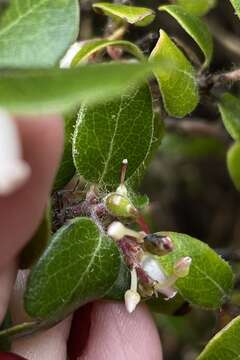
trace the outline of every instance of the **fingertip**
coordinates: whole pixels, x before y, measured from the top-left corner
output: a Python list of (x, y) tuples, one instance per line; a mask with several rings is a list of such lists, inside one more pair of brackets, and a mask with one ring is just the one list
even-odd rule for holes
[(92, 312), (90, 335), (87, 346), (83, 354), (78, 360), (93, 360), (97, 358), (99, 360), (127, 360), (162, 360), (162, 354), (161, 345), (158, 333), (153, 320), (146, 306), (140, 305), (133, 313), (129, 315), (126, 310), (124, 305), (120, 303), (115, 303), (99, 302), (94, 305)]
[(31, 176), (24, 186), (17, 191), (6, 197), (0, 197), (0, 209), (1, 217), (0, 221), (1, 231), (1, 238), (5, 240), (0, 243), (0, 263), (2, 269), (15, 256), (30, 238), (41, 220), (41, 219), (56, 172), (61, 155), (63, 146), (63, 123), (60, 117), (56, 116), (41, 117), (29, 118), (25, 117), (17, 118), (16, 121), (19, 131), (23, 147), (24, 160), (30, 165), (31, 171)]

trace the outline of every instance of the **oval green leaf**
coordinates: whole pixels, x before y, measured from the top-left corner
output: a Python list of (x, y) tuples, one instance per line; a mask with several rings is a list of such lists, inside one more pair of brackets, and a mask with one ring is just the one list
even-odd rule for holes
[(230, 176), (237, 190), (240, 191), (240, 143), (238, 142), (237, 142), (228, 150), (227, 157), (227, 165)]
[(170, 63), (169, 68), (165, 67), (160, 68), (154, 73), (159, 84), (163, 99), (165, 108), (170, 115), (177, 117), (182, 117), (194, 110), (199, 101), (198, 90), (195, 71), (191, 64), (181, 51), (173, 42), (163, 30), (160, 30), (160, 37), (148, 60), (159, 62), (159, 63), (168, 61)]
[(111, 102), (105, 102), (96, 106), (88, 106), (84, 105), (80, 110), (75, 130), (73, 141), (73, 156), (75, 165), (80, 175), (90, 182), (113, 187), (118, 185), (120, 180), (120, 171), (122, 160), (126, 158), (129, 164), (126, 178), (130, 178), (134, 174), (144, 161), (149, 152), (153, 137), (153, 130), (154, 126), (153, 121), (152, 100), (149, 88), (146, 85), (140, 88), (131, 88), (119, 98)]
[(236, 360), (240, 358), (240, 343), (239, 339), (240, 327), (240, 315), (234, 319), (226, 326), (212, 338), (203, 351), (197, 358), (197, 360)]
[(27, 313), (33, 318), (41, 319), (58, 317), (62, 318), (83, 304), (102, 297), (110, 290), (118, 278), (122, 260), (121, 256), (115, 243), (109, 238), (102, 234), (96, 225), (88, 218), (76, 218), (69, 224), (63, 227), (55, 234), (48, 247), (43, 254), (30, 273), (24, 298), (24, 303)]
[(139, 190), (142, 181), (146, 171), (150, 163), (154, 156), (154, 155), (158, 150), (163, 138), (165, 134), (164, 123), (160, 117), (159, 119), (159, 115), (155, 114), (154, 115), (154, 125), (153, 136), (152, 140), (148, 154), (141, 165), (133, 175), (133, 176), (128, 179), (127, 178), (126, 184), (132, 201), (135, 206), (136, 207), (140, 206), (134, 202), (134, 195), (133, 198), (131, 192), (133, 191)]
[(213, 40), (211, 35), (208, 29), (206, 24), (198, 17), (191, 14), (186, 11), (183, 7), (176, 5), (167, 5), (165, 6), (159, 6), (159, 10), (169, 13), (194, 40), (198, 45), (202, 51), (205, 57), (205, 61), (203, 65), (203, 69), (204, 68), (208, 67), (211, 61), (213, 53)]
[(229, 93), (225, 93), (221, 98), (218, 104), (218, 107), (225, 127), (228, 132), (234, 140), (239, 141), (240, 139), (240, 99), (236, 97)]
[(93, 5), (93, 9), (98, 13), (103, 14), (109, 16), (118, 22), (126, 22), (138, 26), (145, 26), (149, 24), (154, 20), (155, 16), (154, 12), (148, 8), (132, 6), (119, 4), (109, 3), (101, 2), (103, 3), (97, 3)]
[(131, 42), (123, 40), (113, 40), (101, 39), (97, 39), (95, 40), (87, 41), (81, 48), (75, 56), (72, 61), (71, 66), (73, 67), (86, 60), (92, 55), (104, 49), (109, 46), (115, 46), (123, 48), (125, 50), (133, 55), (140, 60), (144, 60), (144, 56), (142, 52), (136, 45)]
[(73, 134), (77, 116), (76, 111), (74, 111), (64, 116), (64, 149), (61, 161), (55, 180), (53, 189), (56, 191), (64, 188), (65, 185), (72, 179), (74, 175), (76, 170), (73, 162), (72, 151), (72, 142)]
[(170, 236), (175, 246), (174, 250), (171, 254), (158, 258), (167, 273), (170, 274), (175, 262), (182, 257), (189, 256), (192, 258), (192, 263), (189, 274), (188, 276), (177, 281), (176, 286), (182, 296), (191, 304), (208, 309), (217, 309), (228, 299), (233, 287), (233, 273), (230, 266), (207, 245), (200, 241), (187, 235), (171, 232), (163, 232), (169, 236)]
[(236, 12), (236, 13), (240, 19), (240, 0), (230, 0), (230, 1)]
[(20, 0), (12, 0), (9, 6), (2, 16), (0, 22), (0, 67), (5, 68), (29, 68), (48, 67), (56, 65), (63, 55), (71, 43), (75, 41), (79, 31), (79, 2), (76, 0), (36, 0), (32, 1)]
[(202, 16), (209, 12), (210, 10), (216, 6), (217, 2), (217, 0), (176, 0), (176, 3), (181, 6), (185, 9), (190, 13), (197, 16)]
[(130, 84), (139, 84), (152, 75), (152, 70), (159, 65), (144, 63), (107, 63), (109, 64), (85, 65), (77, 68), (64, 70), (60, 69), (30, 70), (0, 71), (0, 106), (11, 112), (24, 114), (41, 113), (50, 113), (63, 112), (76, 107), (81, 102), (99, 102), (119, 95), (127, 89)]

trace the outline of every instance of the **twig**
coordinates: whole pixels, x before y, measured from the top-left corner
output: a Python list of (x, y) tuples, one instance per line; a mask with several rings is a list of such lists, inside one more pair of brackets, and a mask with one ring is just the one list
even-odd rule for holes
[(180, 120), (169, 118), (165, 119), (165, 124), (167, 131), (172, 132), (178, 132), (186, 134), (190, 134), (192, 136), (203, 136), (214, 137), (222, 140), (226, 140), (226, 135), (223, 128), (218, 124), (214, 123), (213, 125), (205, 120), (186, 119)]
[(240, 81), (240, 69), (237, 69), (232, 71), (224, 73), (216, 74), (212, 76), (212, 83), (216, 86), (223, 84), (227, 82), (235, 82)]
[(122, 38), (125, 33), (127, 29), (127, 27), (128, 26), (124, 25), (120, 27), (115, 30), (111, 35), (106, 38), (109, 40), (118, 40), (122, 39)]
[(232, 83), (240, 81), (240, 69), (236, 69), (228, 72), (214, 74), (200, 77), (199, 80), (199, 84), (202, 89), (211, 88), (211, 87), (215, 87), (215, 88), (228, 83)]

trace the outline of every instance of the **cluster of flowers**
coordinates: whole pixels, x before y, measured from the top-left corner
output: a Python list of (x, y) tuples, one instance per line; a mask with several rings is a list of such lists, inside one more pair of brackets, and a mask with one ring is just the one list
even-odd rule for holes
[[(190, 257), (185, 257), (181, 258), (174, 264), (171, 275), (167, 276), (160, 264), (159, 257), (166, 255), (174, 250), (174, 246), (170, 237), (166, 235), (162, 235), (158, 233), (154, 234), (150, 234), (143, 231), (136, 231), (129, 228), (119, 221), (113, 221), (110, 225), (107, 230), (108, 235), (117, 243), (131, 272), (131, 280), (130, 289), (125, 292), (125, 304), (129, 313), (133, 312), (142, 298), (147, 298), (160, 293), (164, 295), (166, 299), (173, 298), (177, 292), (174, 286), (177, 280), (188, 275), (192, 261)], [(141, 216), (139, 212), (132, 203), (128, 196), (127, 188), (124, 184), (124, 181), (127, 168), (127, 158), (122, 162), (121, 181), (120, 185), (115, 192), (109, 194), (105, 197), (104, 201), (106, 208), (110, 214), (118, 218), (130, 218), (135, 219), (138, 224), (142, 222), (138, 221)]]

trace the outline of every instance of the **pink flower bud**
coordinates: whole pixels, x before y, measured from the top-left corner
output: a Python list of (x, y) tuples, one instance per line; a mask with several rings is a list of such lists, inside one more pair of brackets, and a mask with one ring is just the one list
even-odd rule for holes
[(190, 268), (192, 261), (191, 257), (182, 257), (174, 266), (174, 275), (179, 278), (181, 278), (185, 277), (189, 274)]

